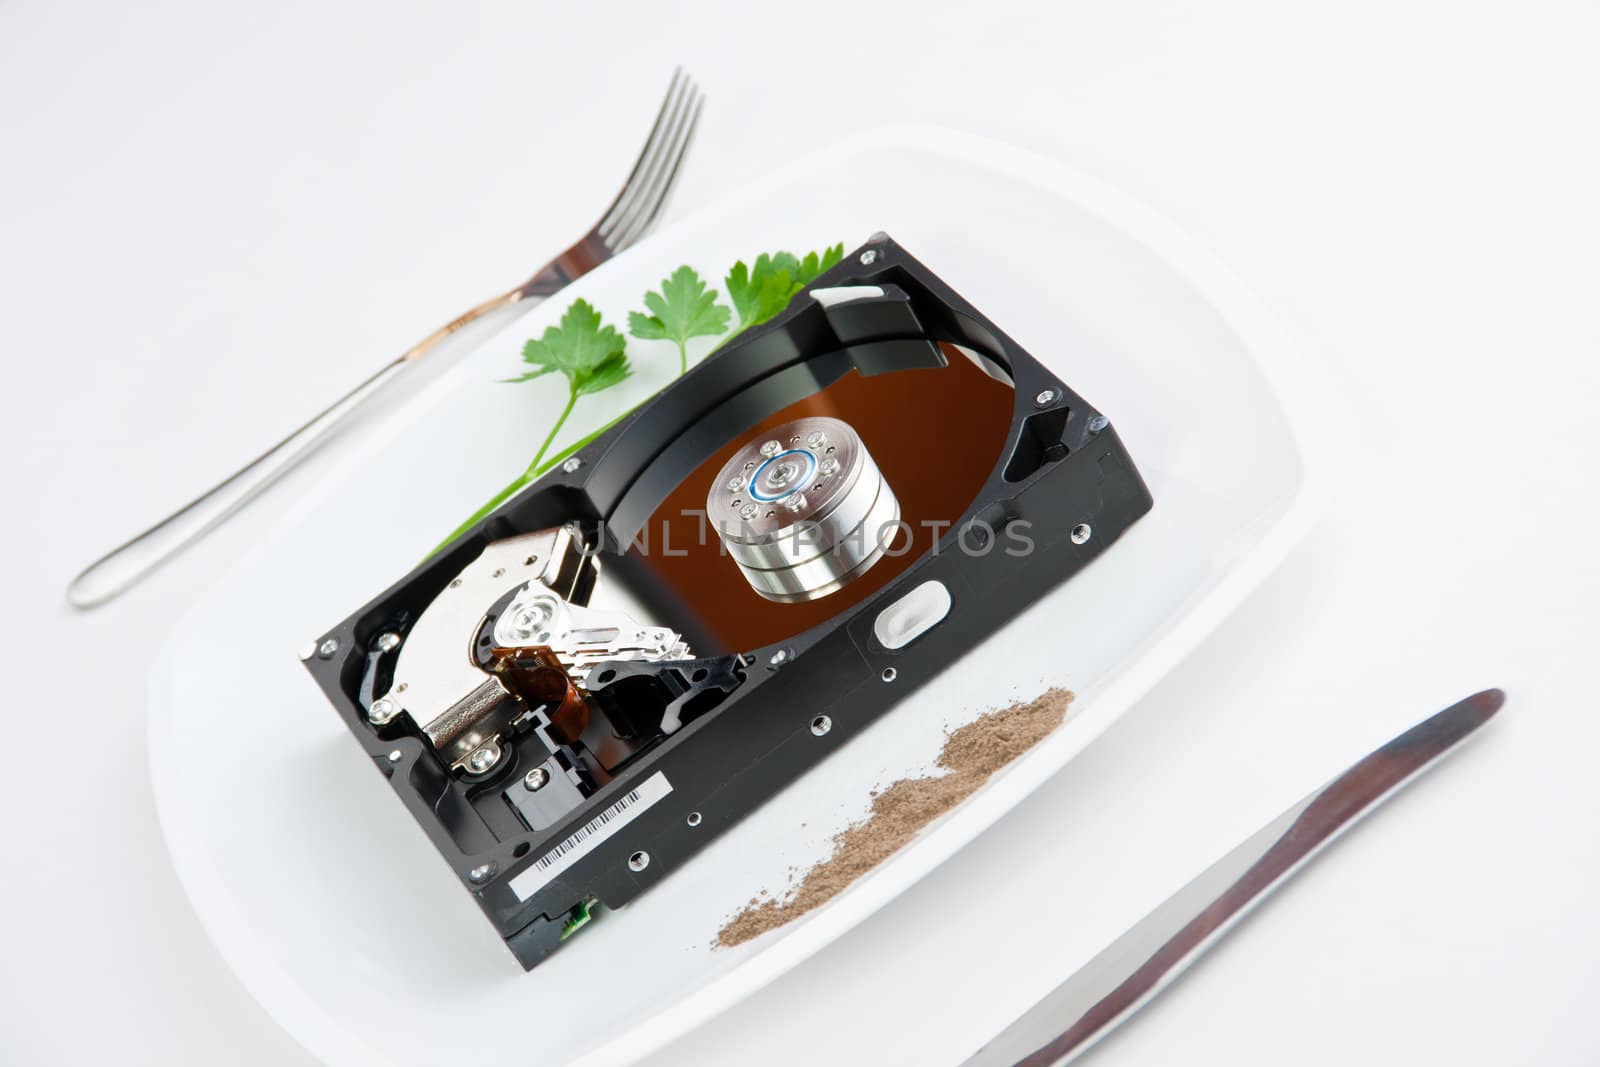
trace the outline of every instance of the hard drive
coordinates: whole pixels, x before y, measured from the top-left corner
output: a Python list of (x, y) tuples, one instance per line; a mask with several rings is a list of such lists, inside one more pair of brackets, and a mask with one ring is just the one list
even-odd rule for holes
[(742, 333), (323, 636), (334, 654), (306, 662), (337, 711), (525, 969), (538, 964), (604, 912), (623, 908), (724, 831), (1089, 563), (1152, 506), (1152, 499), (1110, 421), (898, 245), (881, 233), (816, 280), (771, 321)]

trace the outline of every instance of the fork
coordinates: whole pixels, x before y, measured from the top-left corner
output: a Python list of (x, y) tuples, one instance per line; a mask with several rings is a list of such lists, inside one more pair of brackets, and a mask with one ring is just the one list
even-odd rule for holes
[(69, 603), (78, 608), (96, 607), (125, 591), (165, 561), (201, 538), (308, 456), (362, 406), (457, 331), (489, 313), (515, 305), (532, 307), (640, 240), (658, 220), (673, 189), (697, 125), (705, 97), (680, 68), (675, 73), (646, 142), (619, 195), (587, 233), (520, 284), (473, 307), (423, 338), (309, 421), (219, 484), (92, 564), (70, 582), (66, 592)]

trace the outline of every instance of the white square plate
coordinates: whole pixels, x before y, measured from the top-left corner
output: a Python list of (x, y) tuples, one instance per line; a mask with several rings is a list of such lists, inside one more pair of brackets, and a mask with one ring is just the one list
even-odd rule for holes
[[(739, 1000), (849, 930), (991, 824), (1098, 735), (1183, 655), (1276, 564), (1318, 511), (1337, 460), (1302, 355), (1226, 273), (1163, 219), (1093, 179), (1024, 151), (950, 131), (917, 127), (859, 137), (785, 169), (783, 176), (662, 232), (520, 319), (375, 429), (348, 465), (314, 490), (183, 622), (152, 677), (149, 749), (159, 812), (178, 873), (209, 935), (252, 994), (305, 1047), (329, 1064), (620, 1063), (635, 1059)], [(842, 240), (848, 249), (884, 229), (1112, 419), (1156, 497), (1155, 509), (1085, 572), (1063, 585), (626, 909), (607, 914), (534, 972), (524, 974), (297, 662), (295, 650), (408, 570), (449, 530), (523, 468), (566, 396), (558, 380), (509, 387), (521, 346), (582, 295), (617, 324), (666, 273), (686, 261), (717, 282), (732, 260), (776, 247), (803, 250)], [(931, 768), (946, 728), (1059, 683), (1080, 695), (1067, 724), (823, 909), (732, 951), (710, 947), (720, 925), (757, 892), (778, 889), (828, 851), (830, 836), (865, 813), (872, 788)], [(633, 343), (635, 378), (582, 404), (557, 449), (670, 381), (678, 360), (666, 342)]]

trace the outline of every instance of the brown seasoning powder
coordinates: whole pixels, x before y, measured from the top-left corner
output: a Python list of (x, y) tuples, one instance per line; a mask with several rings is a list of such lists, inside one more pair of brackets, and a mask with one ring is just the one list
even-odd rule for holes
[(988, 713), (949, 734), (936, 763), (948, 773), (935, 777), (901, 779), (873, 794), (870, 816), (835, 835), (833, 854), (810, 869), (787, 900), (753, 899), (718, 932), (716, 947), (740, 945), (805, 914), (828, 901), (910, 841), (924, 827), (978, 790), (991, 776), (1055, 730), (1062, 722), (1074, 694), (1062, 688), (1052, 688), (1033, 700)]

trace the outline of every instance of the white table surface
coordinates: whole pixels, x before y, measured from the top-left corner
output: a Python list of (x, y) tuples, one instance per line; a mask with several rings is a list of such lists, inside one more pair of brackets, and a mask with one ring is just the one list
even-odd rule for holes
[(1033, 147), (1117, 183), (1187, 226), (1315, 344), (1329, 365), (1355, 464), (1329, 516), (1230, 621), (1066, 773), (866, 926), (651, 1061), (667, 1065), (901, 1063), (895, 1035), (960, 1007), (963, 987), (1006, 980), (1009, 960), (1071, 944), (1072, 916), (1096, 909), (1131, 922), (1213, 857), (1212, 841), (1241, 836), (1334, 771), (1426, 712), (1489, 683), (1510, 690), (1508, 709), (1485, 737), (1338, 847), (1095, 1057), (1108, 1064), (1578, 1063), (1600, 1054), (1590, 1015), (1600, 974), (1600, 704), (1595, 695), (1600, 364), (1600, 169), (1594, 137), (1600, 14), (1591, 3), (1155, 3), (949, 6), (739, 5), (626, 17), (597, 5), (99, 5), (99, 10), (16, 0), (0, 5), (0, 288), (7, 342), (0, 415), (4, 478), (5, 876), (0, 883), (0, 1063), (297, 1065), (309, 1060), (233, 979), (188, 908), (159, 837), (145, 760), (144, 666), (184, 608), (349, 445), (341, 440), (204, 544), (121, 601), (88, 615), (67, 610), (60, 589), (85, 561), (236, 466), (381, 360), (570, 241), (614, 191), (675, 61), (698, 75), (712, 102), (673, 209), (687, 212), (810, 145), (891, 119), (936, 120)]

